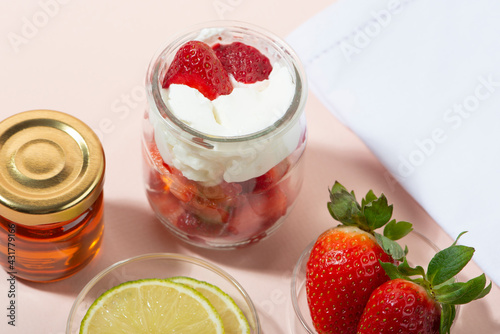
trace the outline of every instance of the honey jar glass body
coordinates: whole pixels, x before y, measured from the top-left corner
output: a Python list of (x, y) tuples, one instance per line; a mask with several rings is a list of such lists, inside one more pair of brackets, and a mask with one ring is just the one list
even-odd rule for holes
[(40, 282), (50, 282), (65, 278), (77, 272), (92, 260), (99, 251), (103, 233), (103, 190), (105, 162), (103, 149), (95, 133), (81, 121), (67, 114), (50, 110), (34, 110), (17, 114), (0, 122), (0, 263), (8, 274), (26, 280)]

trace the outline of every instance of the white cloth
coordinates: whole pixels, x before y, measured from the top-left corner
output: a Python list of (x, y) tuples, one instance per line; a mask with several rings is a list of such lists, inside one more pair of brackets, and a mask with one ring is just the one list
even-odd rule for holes
[(497, 194), (500, 190), (500, 1), (484, 0), (339, 0), (299, 27), (287, 39), (303, 61), (309, 80), (311, 89), (333, 114), (360, 137), (392, 174), (454, 240), (461, 231), (469, 231), (460, 242), (476, 248), (474, 260), (496, 284), (500, 284), (500, 241), (500, 223)]

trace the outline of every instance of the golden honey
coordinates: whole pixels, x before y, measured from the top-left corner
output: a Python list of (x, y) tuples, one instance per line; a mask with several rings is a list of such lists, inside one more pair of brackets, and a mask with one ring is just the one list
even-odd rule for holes
[(97, 136), (87, 125), (70, 115), (53, 110), (34, 110), (17, 114), (0, 122), (0, 263), (9, 275), (32, 281), (47, 282), (58, 280), (69, 276), (77, 272), (93, 259), (99, 250), (103, 231), (103, 188), (105, 165), (104, 152)]

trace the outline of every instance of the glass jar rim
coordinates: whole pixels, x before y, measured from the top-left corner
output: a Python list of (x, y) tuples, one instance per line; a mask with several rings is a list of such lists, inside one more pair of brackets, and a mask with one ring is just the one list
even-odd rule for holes
[[(192, 135), (197, 143), (208, 148), (214, 147), (209, 142), (218, 143), (245, 142), (274, 135), (293, 125), (302, 113), (307, 97), (307, 82), (306, 75), (299, 58), (293, 49), (282, 39), (276, 35), (260, 27), (245, 22), (224, 20), (225, 21), (209, 21), (189, 28), (169, 39), (153, 56), (147, 71), (146, 82), (146, 94), (151, 106), (156, 106), (150, 109), (162, 122), (166, 123), (171, 130)], [(168, 55), (173, 55), (184, 43), (197, 37), (202, 29), (217, 28), (225, 29), (230, 32), (253, 35), (273, 46), (275, 50), (287, 63), (295, 86), (295, 91), (290, 105), (287, 110), (276, 122), (261, 130), (247, 134), (234, 136), (219, 136), (199, 131), (189, 126), (175, 116), (165, 103), (160, 93), (161, 89), (160, 81), (162, 60)]]

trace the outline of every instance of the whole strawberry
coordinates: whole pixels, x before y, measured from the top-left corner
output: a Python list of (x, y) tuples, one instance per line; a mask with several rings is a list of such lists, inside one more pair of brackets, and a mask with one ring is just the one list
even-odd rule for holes
[(358, 326), (358, 334), (401, 333), (414, 334), (443, 334), (450, 333), (450, 329), (456, 313), (455, 305), (468, 303), (473, 300), (481, 298), (488, 294), (491, 288), (491, 284), (485, 288), (486, 280), (484, 274), (472, 279), (466, 283), (456, 282), (454, 278), (471, 259), (474, 252), (473, 247), (459, 246), (455, 244), (442, 251), (438, 252), (428, 265), (427, 275), (422, 267), (418, 266), (414, 268), (410, 267), (405, 259), (398, 267), (391, 263), (381, 263), (391, 279), (374, 290), (366, 306)]
[(231, 93), (233, 89), (229, 76), (220, 61), (211, 47), (205, 43), (200, 41), (190, 41), (182, 45), (177, 52), (167, 71), (163, 80), (162, 87), (167, 88), (172, 84), (182, 84), (196, 89), (208, 99), (213, 100), (221, 95), (226, 95)]
[(439, 333), (441, 309), (439, 306), (424, 288), (413, 282), (403, 279), (398, 278), (384, 283), (374, 291), (365, 308), (364, 313), (360, 321), (358, 333), (417, 333), (424, 334)]
[[(383, 194), (379, 197), (375, 196), (372, 191), (368, 192), (361, 205), (357, 202), (353, 193), (350, 193), (337, 181), (330, 191), (330, 200), (328, 208), (332, 216), (343, 224), (326, 231), (319, 236), (312, 250), (307, 264), (306, 277), (306, 288), (308, 304), (315, 329), (320, 334), (328, 333), (343, 334), (356, 333), (357, 326), (370, 295), (375, 288), (389, 280), (378, 260), (389, 263), (403, 257), (405, 253), (398, 244), (393, 241), (402, 237), (411, 231), (411, 223), (390, 221), (392, 214), (392, 205), (387, 205), (387, 199)], [(373, 231), (385, 225), (384, 236)]]

